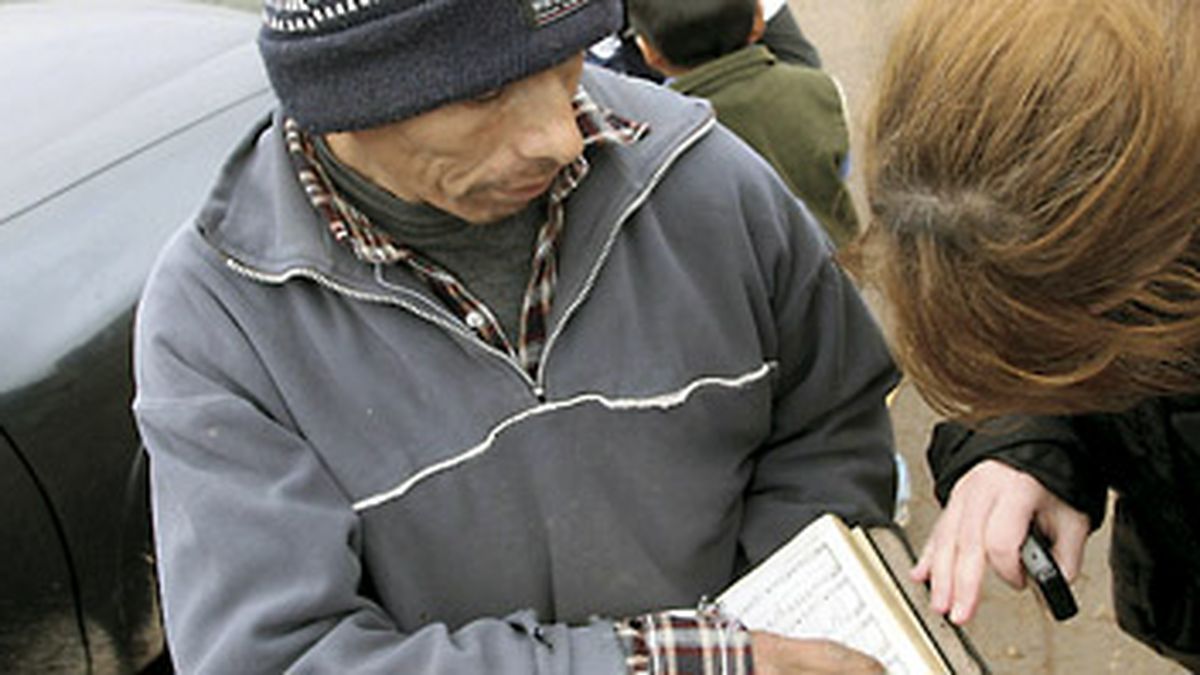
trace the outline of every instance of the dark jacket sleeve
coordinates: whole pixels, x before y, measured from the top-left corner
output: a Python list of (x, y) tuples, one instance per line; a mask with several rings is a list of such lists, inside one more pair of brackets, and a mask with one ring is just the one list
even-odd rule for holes
[(943, 422), (936, 425), (927, 453), (934, 479), (936, 496), (942, 504), (946, 502), (955, 483), (971, 468), (985, 459), (994, 459), (1031, 475), (1050, 491), (1076, 509), (1087, 514), (1093, 528), (1098, 527), (1104, 518), (1107, 489), (1106, 483), (1087, 458), (1083, 442), (1073, 427), (1071, 419), (1065, 417), (1004, 417), (976, 430), (955, 422)]

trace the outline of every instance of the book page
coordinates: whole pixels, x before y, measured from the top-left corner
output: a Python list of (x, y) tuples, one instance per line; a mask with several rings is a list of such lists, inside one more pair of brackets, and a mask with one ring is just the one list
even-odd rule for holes
[(792, 637), (830, 639), (871, 655), (882, 663), (889, 673), (909, 674), (926, 673), (941, 663), (930, 663), (906, 635), (908, 631), (899, 625), (885, 599), (880, 597), (869, 571), (860, 562), (849, 541), (849, 530), (833, 516), (822, 516), (760, 565), (734, 584), (717, 599), (723, 610), (740, 619), (748, 628), (764, 630)]

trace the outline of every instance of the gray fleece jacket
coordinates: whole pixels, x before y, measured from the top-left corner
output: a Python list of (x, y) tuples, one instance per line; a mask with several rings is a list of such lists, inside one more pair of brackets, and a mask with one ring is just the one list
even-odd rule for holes
[(883, 397), (897, 377), (878, 330), (852, 285), (831, 261), (829, 242), (768, 166), (715, 121), (708, 106), (659, 88), (588, 69), (584, 85), (598, 102), (654, 127), (648, 138), (630, 147), (601, 146), (590, 156), (591, 174), (568, 200), (556, 300), (540, 370), (531, 378), (514, 360), (482, 343), (401, 266), (368, 266), (332, 240), (295, 179), (277, 124), (263, 124), (232, 154), (206, 207), (163, 251), (140, 306), (136, 346), (137, 418), (151, 456), (153, 505), (167, 636), (177, 665), (184, 673), (620, 673), (624, 663), (609, 618), (697, 604), (824, 510), (855, 521), (888, 519), (894, 491), (891, 431)]

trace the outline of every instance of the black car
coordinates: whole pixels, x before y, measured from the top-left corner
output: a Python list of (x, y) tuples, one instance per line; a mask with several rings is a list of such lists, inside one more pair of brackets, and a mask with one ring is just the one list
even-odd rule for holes
[(88, 672), (119, 673), (161, 668), (166, 664), (154, 583), (144, 459), (130, 412), (132, 393), (130, 335), (135, 303), (157, 251), (201, 203), (227, 150), (273, 103), (253, 42), (259, 20), (251, 13), (200, 5), (138, 2), (125, 4), (29, 2), (0, 5), (0, 302), (0, 673)]

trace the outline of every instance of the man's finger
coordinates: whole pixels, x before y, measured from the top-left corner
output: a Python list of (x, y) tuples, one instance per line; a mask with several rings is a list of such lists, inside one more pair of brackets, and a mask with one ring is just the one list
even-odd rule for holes
[(835, 642), (822, 639), (804, 639), (795, 642), (794, 660), (790, 663), (799, 669), (795, 672), (812, 673), (885, 673), (883, 666), (873, 658)]

